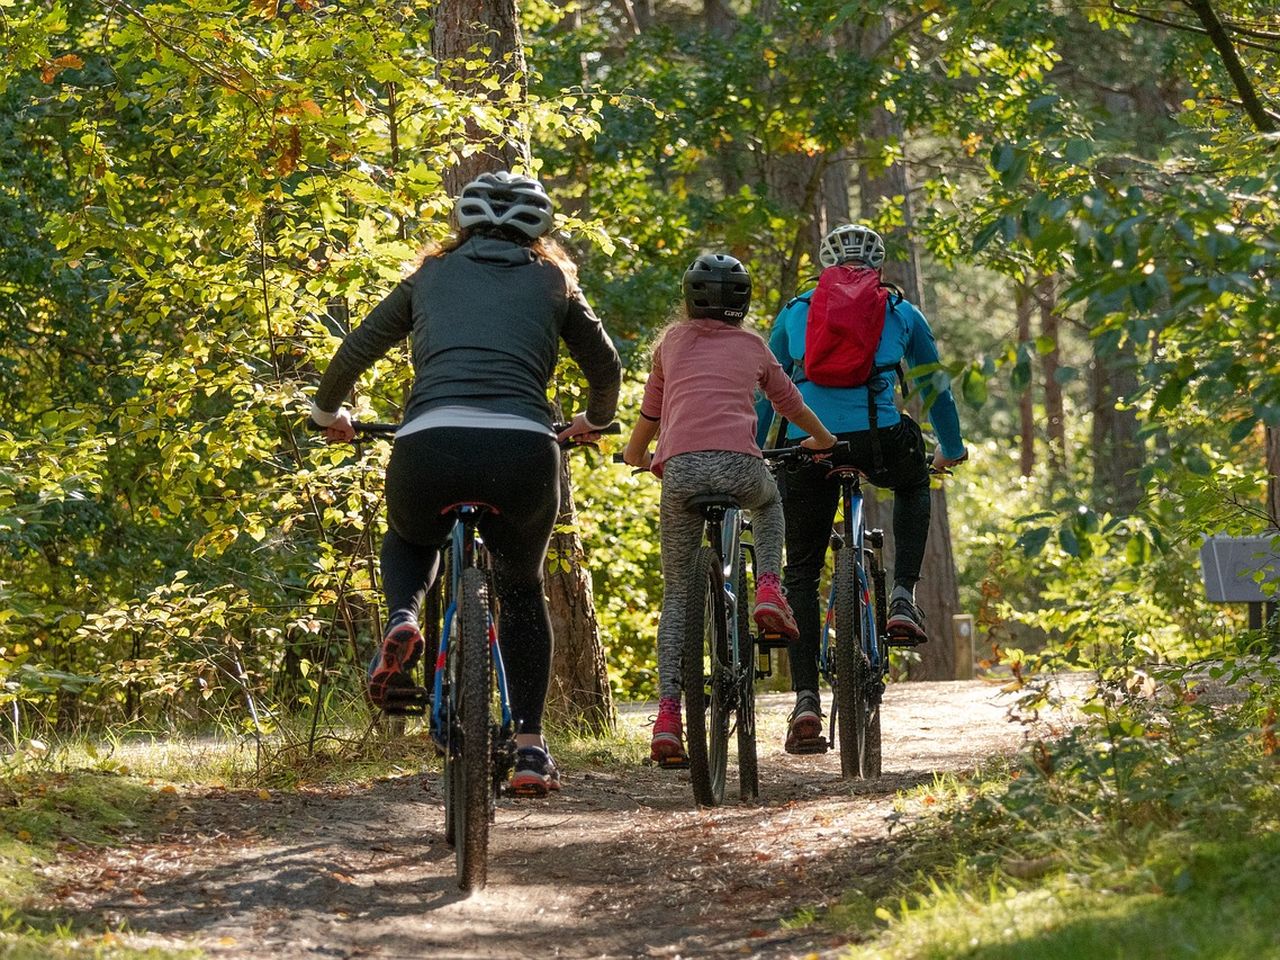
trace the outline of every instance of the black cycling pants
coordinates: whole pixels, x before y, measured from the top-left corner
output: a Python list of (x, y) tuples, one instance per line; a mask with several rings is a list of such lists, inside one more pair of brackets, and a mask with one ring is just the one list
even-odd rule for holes
[(819, 584), (840, 495), (839, 480), (826, 477), (831, 465), (852, 464), (865, 473), (874, 485), (894, 490), (893, 531), (895, 554), (894, 583), (911, 588), (919, 579), (929, 530), (931, 510), (930, 478), (919, 424), (904, 414), (899, 423), (879, 430), (881, 468), (876, 470), (871, 430), (839, 434), (838, 439), (849, 443), (849, 451), (834, 455), (828, 464), (813, 463), (780, 472), (786, 530), (786, 561), (783, 580), (799, 629), (799, 639), (788, 645), (794, 690), (818, 690), (818, 658), (822, 626), (820, 611)]
[(381, 550), (382, 579), (389, 611), (410, 610), (416, 617), (426, 592), (434, 583), (440, 568), (440, 548), (452, 528), (453, 518), (446, 508), (461, 502), (482, 502), (496, 509), (481, 519), (479, 530), (494, 561), (495, 589), (500, 602), (499, 635), (517, 732), (539, 734), (550, 676), (553, 638), (543, 583), (545, 557), (559, 506), (560, 451), (553, 437), (528, 430), (472, 429), (441, 427), (420, 431), (396, 440), (385, 477), (389, 528)]

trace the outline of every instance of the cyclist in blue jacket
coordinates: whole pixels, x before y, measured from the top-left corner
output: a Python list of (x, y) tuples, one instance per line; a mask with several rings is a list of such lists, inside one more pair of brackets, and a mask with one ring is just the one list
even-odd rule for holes
[[(832, 465), (851, 464), (859, 468), (873, 484), (893, 490), (894, 584), (889, 600), (888, 632), (920, 641), (927, 639), (922, 616), (914, 602), (930, 524), (930, 476), (920, 425), (896, 407), (894, 396), (899, 371), (940, 361), (932, 330), (917, 306), (897, 296), (888, 298), (885, 323), (874, 361), (877, 372), (868, 386), (826, 387), (805, 380), (803, 360), (810, 295), (804, 294), (785, 304), (775, 321), (768, 345), (797, 384), (806, 403), (849, 450), (821, 463), (786, 472), (781, 482), (786, 526), (784, 582), (799, 628), (799, 637), (789, 643), (793, 687), (797, 697), (786, 737), (787, 752), (813, 752), (821, 737), (822, 718), (818, 688), (818, 654), (822, 629), (818, 588), (839, 495), (839, 482), (826, 476)], [(967, 458), (956, 407), (950, 389), (937, 391), (930, 376), (916, 380), (939, 441), (931, 461), (943, 469)], [(869, 227), (851, 223), (833, 229), (820, 243), (819, 258), (824, 268), (856, 262), (878, 269), (886, 255), (883, 239)], [(772, 424), (772, 409), (766, 400), (757, 405), (759, 443), (764, 446)], [(788, 424), (784, 443), (795, 443), (807, 434)]]

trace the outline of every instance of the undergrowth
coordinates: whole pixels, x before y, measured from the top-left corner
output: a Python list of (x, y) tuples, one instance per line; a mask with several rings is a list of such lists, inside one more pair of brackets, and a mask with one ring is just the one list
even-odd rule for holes
[[(996, 764), (970, 780), (940, 779), (903, 799), (906, 810), (917, 817), (900, 851), (898, 881), (872, 898), (852, 893), (828, 918), (872, 939), (848, 956), (900, 960), (1059, 958), (1280, 958), (1280, 917), (1274, 907), (1280, 880), (1280, 760), (1275, 727), (1279, 702), (1275, 663), (1253, 657), (1212, 666), (1177, 665), (1103, 678), (1082, 707), (1083, 722), (1057, 736), (1033, 741), (1014, 760)], [(1210, 673), (1227, 682), (1213, 689), (1203, 683)]]

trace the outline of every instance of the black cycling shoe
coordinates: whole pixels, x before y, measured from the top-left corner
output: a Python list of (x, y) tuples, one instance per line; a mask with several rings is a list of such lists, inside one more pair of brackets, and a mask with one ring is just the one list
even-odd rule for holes
[(912, 601), (904, 597), (900, 596), (891, 600), (886, 628), (888, 639), (892, 642), (905, 642), (913, 645), (927, 642), (928, 638), (924, 625), (924, 615)]

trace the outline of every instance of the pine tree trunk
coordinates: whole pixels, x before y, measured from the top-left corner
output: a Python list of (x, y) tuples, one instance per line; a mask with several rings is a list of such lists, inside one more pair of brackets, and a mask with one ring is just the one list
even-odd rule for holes
[(582, 543), (577, 531), (576, 512), (570, 481), (568, 456), (563, 456), (561, 471), (561, 508), (549, 550), (547, 566), (547, 589), (555, 644), (548, 704), (549, 713), (556, 718), (582, 724), (592, 733), (601, 734), (612, 730), (614, 723), (613, 702), (593, 599), (591, 578)]
[(1137, 481), (1137, 473), (1143, 465), (1145, 454), (1136, 414), (1130, 409), (1117, 409), (1117, 400), (1134, 395), (1138, 387), (1134, 349), (1130, 341), (1119, 347), (1095, 339), (1094, 358), (1091, 371), (1092, 453), (1094, 460), (1093, 494), (1098, 508), (1120, 516), (1130, 515), (1141, 501), (1142, 491)]
[[(523, 91), (528, 81), (516, 0), (441, 0), (436, 6), (432, 43), (432, 54), (443, 70), (450, 88), (477, 98), (499, 97), (508, 83), (515, 80)], [(459, 156), (455, 164), (444, 171), (445, 190), (455, 197), (464, 185), (481, 173), (530, 161), (526, 130), (518, 136), (495, 138), (482, 132), (473, 119), (466, 120), (466, 139), (472, 143), (484, 143), (484, 148), (469, 156)], [(479, 82), (496, 71), (501, 81), (498, 91), (487, 91)], [(485, 60), (484, 65), (477, 70), (467, 69), (467, 61)], [(483, 46), (491, 50), (487, 58), (479, 51)]]
[[(1035, 462), (1035, 429), (1032, 388), (1029, 382), (1019, 398), (1020, 424), (1020, 472), (1022, 476), (1029, 477), (1033, 474)], [(1015, 288), (1015, 301), (1017, 320), (1017, 339), (1020, 347), (1031, 339), (1031, 320), (1033, 309), (1031, 288), (1025, 283), (1020, 281)]]
[(1280, 428), (1266, 427), (1265, 432), (1266, 459), (1268, 479), (1268, 510), (1273, 528), (1280, 530)]
[[(921, 581), (917, 587), (917, 603), (927, 618), (930, 642), (920, 647), (921, 662), (911, 670), (911, 680), (953, 680), (955, 673), (952, 627), (953, 616), (959, 612), (958, 589), (945, 489), (937, 486), (932, 492), (932, 516)], [(906, 257), (885, 263), (885, 277), (899, 284), (910, 301), (925, 309), (924, 294), (919, 261), (919, 248), (915, 233), (909, 174), (905, 164), (896, 163), (878, 177), (870, 177), (864, 167), (858, 172), (863, 216), (868, 218), (886, 198), (904, 198), (898, 202), (904, 225), (893, 235)], [(878, 108), (867, 131), (870, 139), (879, 142), (892, 138), (903, 139), (904, 131), (896, 116)], [(863, 41), (873, 46), (881, 41), (880, 32), (889, 30), (889, 24), (882, 21), (864, 36)]]
[(1050, 469), (1055, 478), (1062, 478), (1066, 473), (1067, 454), (1064, 403), (1062, 387), (1058, 380), (1061, 356), (1059, 342), (1061, 319), (1057, 309), (1057, 292), (1055, 279), (1051, 274), (1040, 277), (1036, 292), (1040, 314), (1040, 334), (1053, 342), (1052, 348), (1042, 356), (1044, 397)]
[[(591, 577), (583, 565), (583, 548), (574, 526), (576, 515), (568, 467), (565, 461), (561, 469), (561, 512), (552, 541), (547, 585), (555, 648), (547, 710), (554, 716), (584, 723), (589, 730), (604, 731), (613, 725), (613, 707), (591, 589)], [(524, 89), (527, 77), (516, 0), (442, 0), (437, 5), (432, 50), (438, 61), (448, 63), (450, 86), (477, 99), (492, 95), (478, 82), (496, 69), (504, 85), (513, 79)], [(484, 149), (469, 157), (460, 157), (457, 165), (445, 172), (444, 185), (454, 195), (479, 173), (530, 160), (526, 131), (519, 131), (495, 141), (471, 125), (467, 131), (470, 141), (484, 144)], [(478, 58), (478, 47), (489, 47), (488, 64), (476, 72), (466, 69), (465, 60)]]

